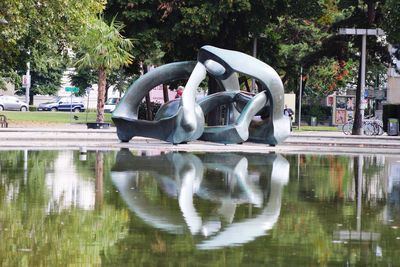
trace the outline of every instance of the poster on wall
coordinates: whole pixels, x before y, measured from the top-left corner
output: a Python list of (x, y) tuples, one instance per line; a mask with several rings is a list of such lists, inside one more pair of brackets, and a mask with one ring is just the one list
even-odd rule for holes
[(347, 97), (345, 96), (337, 96), (336, 99), (336, 109), (346, 109), (347, 101)]
[(346, 106), (346, 110), (349, 111), (353, 111), (354, 109), (354, 97), (347, 97)]
[(339, 125), (344, 124), (345, 124), (347, 120), (346, 119), (346, 110), (343, 109), (339, 110), (337, 108), (335, 116), (335, 124)]
[(348, 121), (353, 119), (353, 114), (355, 106), (355, 96), (349, 96), (345, 95), (347, 96), (336, 96), (336, 99), (334, 107), (335, 109), (334, 116), (335, 114), (334, 120), (334, 124), (339, 125), (345, 124)]
[(344, 109), (349, 111), (353, 111), (354, 109), (354, 96), (337, 96), (336, 99), (336, 109)]

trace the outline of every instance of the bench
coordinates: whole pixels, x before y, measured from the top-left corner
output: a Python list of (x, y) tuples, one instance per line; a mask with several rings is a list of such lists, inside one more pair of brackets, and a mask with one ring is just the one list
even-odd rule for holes
[(0, 115), (0, 127), (3, 128), (8, 128), (8, 124), (7, 119), (5, 115)]

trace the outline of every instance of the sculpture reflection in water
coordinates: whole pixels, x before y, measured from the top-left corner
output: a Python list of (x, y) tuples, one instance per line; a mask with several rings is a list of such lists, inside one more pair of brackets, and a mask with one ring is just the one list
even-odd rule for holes
[[(135, 156), (126, 148), (117, 153), (116, 163), (112, 170), (112, 180), (126, 203), (135, 214), (151, 226), (171, 233), (182, 234), (189, 230), (191, 234), (202, 238), (197, 247), (201, 249), (212, 249), (243, 244), (267, 233), (277, 221), (280, 214), (282, 191), (283, 187), (287, 184), (289, 175), (289, 163), (283, 156), (275, 154), (265, 154), (255, 155), (236, 153), (218, 153), (198, 154), (174, 152), (155, 156)], [(237, 211), (247, 209), (249, 203), (252, 208), (247, 218), (238, 218)], [(203, 215), (199, 214), (200, 207)], [(208, 214), (204, 217), (205, 209)]]

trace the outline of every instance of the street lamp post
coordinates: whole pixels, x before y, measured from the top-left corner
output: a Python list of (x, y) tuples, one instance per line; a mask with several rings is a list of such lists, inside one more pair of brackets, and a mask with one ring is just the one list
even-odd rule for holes
[[(258, 42), (257, 42), (259, 38), (267, 38), (267, 36), (265, 34), (261, 33), (262, 34), (254, 35), (250, 34), (250, 37), (255, 39), (253, 39), (253, 57), (256, 58), (257, 58), (257, 50)], [(254, 94), (256, 87), (255, 79), (253, 77), (252, 82), (252, 84), (251, 89)]]
[[(27, 68), (26, 77), (27, 81), (26, 86), (26, 92), (25, 96), (26, 102), (28, 106), (29, 107), (29, 102), (30, 98), (29, 97), (31, 84), (30, 67), (30, 61), (28, 61), (27, 64)], [(30, 56), (30, 51), (28, 51), (28, 55)], [(28, 109), (29, 112), (29, 108)]]
[[(255, 36), (253, 40), (253, 57), (256, 58), (257, 56), (257, 37)], [(252, 82), (251, 91), (254, 92), (255, 90), (256, 85), (255, 84), (255, 80), (253, 77)]]
[(298, 130), (300, 130), (301, 124), (301, 110), (302, 96), (302, 92), (303, 78), (302, 80), (303, 67), (300, 67), (300, 73), (299, 90), (299, 101), (298, 106), (299, 104), (298, 119)]
[(340, 28), (339, 30), (339, 34), (342, 35), (360, 35), (362, 36), (361, 59), (361, 65), (360, 90), (361, 88), (360, 97), (360, 104), (358, 108), (359, 108), (361, 117), (361, 123), (359, 126), (360, 128), (358, 132), (362, 135), (363, 133), (362, 126), (364, 118), (364, 116), (365, 104), (363, 100), (365, 93), (366, 68), (366, 49), (367, 35), (383, 36), (385, 34), (383, 30), (378, 28), (379, 29), (366, 29), (346, 28)]

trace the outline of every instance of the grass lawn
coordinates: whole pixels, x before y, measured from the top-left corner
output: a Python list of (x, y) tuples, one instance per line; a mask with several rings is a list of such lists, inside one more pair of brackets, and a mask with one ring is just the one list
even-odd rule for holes
[[(73, 123), (77, 123), (96, 122), (96, 112), (87, 112), (89, 113), (83, 112), (78, 113), (62, 112), (44, 112), (32, 111), (28, 112), (12, 111), (1, 111), (0, 114), (5, 115), (9, 123), (16, 122), (25, 122), (42, 123), (40, 122), (47, 123), (69, 123), (72, 121)], [(105, 117), (105, 122), (111, 122), (111, 114), (106, 112)]]
[(293, 127), (293, 131), (338, 131), (342, 131), (336, 126), (301, 126), (300, 130), (296, 127)]
[[(0, 113), (6, 116), (9, 123), (17, 122), (20, 124), (25, 122), (28, 123), (77, 123), (96, 122), (96, 112), (83, 112), (79, 113), (61, 112), (44, 112), (32, 111), (28, 112), (12, 111), (1, 111)], [(300, 131), (341, 131), (335, 126), (301, 126)], [(105, 122), (111, 123), (111, 113), (105, 113)], [(297, 127), (293, 127), (293, 131), (299, 131)]]

